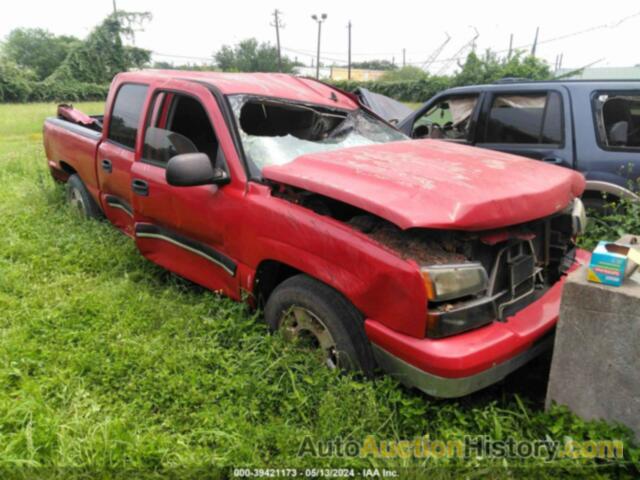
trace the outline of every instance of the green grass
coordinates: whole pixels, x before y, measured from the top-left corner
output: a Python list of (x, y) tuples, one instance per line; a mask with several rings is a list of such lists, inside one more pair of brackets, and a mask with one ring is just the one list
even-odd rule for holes
[(408, 107), (412, 109), (412, 110), (416, 110), (417, 109), (423, 105), (423, 103), (419, 102), (401, 102), (403, 103)]
[[(316, 358), (288, 346), (277, 336), (270, 336), (257, 315), (236, 304), (179, 279), (140, 257), (131, 241), (104, 222), (80, 221), (65, 207), (62, 187), (52, 182), (46, 168), (41, 136), (42, 119), (56, 110), (53, 104), (0, 105), (0, 467), (9, 475), (70, 477), (84, 473), (129, 471), (137, 475), (159, 471), (183, 476), (216, 475), (212, 468), (259, 466), (281, 467), (334, 466), (420, 467), (437, 479), (465, 473), (467, 477), (507, 478), (519, 474), (547, 476), (634, 476), (640, 452), (629, 443), (629, 433), (621, 427), (582, 421), (559, 407), (546, 414), (542, 408), (546, 364), (543, 359), (502, 384), (461, 401), (438, 401), (404, 389), (386, 376), (370, 382), (330, 372), (319, 365)], [(341, 437), (362, 441), (369, 434), (381, 439), (411, 439), (424, 435), (443, 440), (473, 435), (520, 439), (624, 439), (626, 459), (613, 463), (579, 460), (554, 461), (476, 458), (466, 463), (455, 459), (430, 460), (328, 459), (296, 455), (305, 435), (319, 441)], [(100, 104), (78, 105), (90, 114), (100, 112)]]

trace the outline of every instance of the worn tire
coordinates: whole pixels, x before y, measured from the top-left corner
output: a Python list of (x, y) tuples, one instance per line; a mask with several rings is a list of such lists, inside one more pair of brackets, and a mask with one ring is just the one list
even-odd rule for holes
[(66, 184), (66, 199), (69, 204), (81, 217), (97, 219), (102, 218), (103, 214), (100, 208), (95, 201), (80, 178), (77, 174), (73, 174), (69, 178)]
[[(265, 306), (264, 315), (266, 322), (273, 331), (282, 330), (286, 337), (286, 324), (291, 321), (286, 317), (295, 309), (301, 309), (316, 317), (329, 333), (335, 344), (335, 350), (337, 361), (332, 362), (327, 358), (327, 364), (345, 370), (360, 371), (367, 376), (372, 376), (375, 368), (375, 363), (369, 341), (365, 334), (363, 316), (345, 297), (332, 288), (304, 274), (299, 274), (284, 281), (272, 292)], [(323, 345), (319, 342), (318, 349)]]

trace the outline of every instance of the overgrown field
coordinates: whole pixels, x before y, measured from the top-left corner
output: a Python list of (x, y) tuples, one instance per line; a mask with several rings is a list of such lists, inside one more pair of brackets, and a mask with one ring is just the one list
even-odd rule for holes
[[(438, 401), (403, 388), (388, 378), (367, 381), (333, 373), (321, 367), (313, 356), (295, 350), (267, 332), (259, 317), (240, 306), (185, 282), (146, 261), (136, 251), (133, 242), (103, 222), (81, 221), (65, 207), (62, 187), (53, 183), (46, 169), (41, 140), (42, 120), (56, 109), (53, 104), (0, 105), (0, 466), (3, 478), (24, 474), (24, 478), (55, 476), (62, 478), (107, 471), (131, 478), (156, 471), (196, 477), (230, 474), (210, 467), (417, 467), (431, 477), (504, 478), (515, 476), (629, 477), (638, 475), (640, 451), (631, 445), (628, 432), (619, 426), (584, 422), (559, 407), (546, 414), (542, 408), (547, 364), (543, 358), (500, 385), (461, 401)], [(328, 441), (339, 437), (362, 442), (368, 434), (379, 440), (412, 439), (426, 435), (433, 440), (461, 439), (467, 435), (519, 440), (595, 440), (622, 439), (625, 443), (624, 461), (468, 458), (408, 459), (299, 457), (298, 452), (304, 437)], [(99, 112), (101, 104), (80, 104), (89, 114)]]

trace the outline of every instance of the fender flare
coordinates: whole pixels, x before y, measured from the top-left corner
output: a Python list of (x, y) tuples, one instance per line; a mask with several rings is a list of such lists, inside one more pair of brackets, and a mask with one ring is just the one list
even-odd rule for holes
[(598, 180), (587, 180), (586, 183), (585, 192), (603, 192), (617, 197), (618, 198), (622, 198), (639, 201), (640, 200), (640, 196), (628, 189), (614, 183)]

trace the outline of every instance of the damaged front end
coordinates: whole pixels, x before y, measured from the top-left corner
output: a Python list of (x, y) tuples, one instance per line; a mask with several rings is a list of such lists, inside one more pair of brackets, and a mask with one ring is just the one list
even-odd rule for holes
[[(503, 321), (539, 298), (566, 273), (573, 264), (576, 250), (574, 240), (584, 226), (585, 219), (581, 200), (576, 199), (572, 205), (555, 215), (528, 223), (496, 231), (469, 233), (462, 232), (445, 235), (438, 233), (434, 237), (440, 237), (439, 247), (453, 256), (464, 256), (453, 261), (424, 262), (418, 259), (428, 298), (426, 336), (432, 338), (442, 338), (483, 326), (494, 321)], [(434, 232), (430, 231), (400, 232), (400, 236), (414, 237), (408, 244), (415, 244), (415, 236), (425, 238), (425, 246), (433, 242)], [(438, 259), (443, 257), (439, 252)]]
[(566, 208), (551, 216), (511, 227), (488, 231), (470, 232), (418, 228), (403, 230), (387, 221), (344, 203), (324, 196), (280, 184), (273, 184), (273, 195), (300, 205), (322, 215), (329, 216), (348, 225), (402, 258), (415, 262), (420, 269), (428, 301), (426, 308), (427, 318), (425, 336), (431, 338), (443, 338), (477, 328), (495, 321), (505, 322), (509, 317), (541, 297), (573, 266), (576, 250), (575, 239), (584, 229), (586, 222), (582, 202), (577, 198)]
[(572, 266), (575, 253), (574, 238), (584, 226), (584, 210), (579, 199), (562, 209), (584, 189), (584, 179), (575, 173), (517, 157), (439, 142), (404, 141), (406, 136), (360, 109), (350, 111), (263, 97), (237, 95), (230, 98), (246, 157), (260, 181), (270, 186), (272, 195), (344, 223), (401, 258), (412, 261), (419, 270), (425, 290), (426, 337), (441, 338), (471, 330), (495, 321), (503, 321), (539, 298)]

